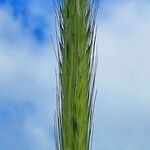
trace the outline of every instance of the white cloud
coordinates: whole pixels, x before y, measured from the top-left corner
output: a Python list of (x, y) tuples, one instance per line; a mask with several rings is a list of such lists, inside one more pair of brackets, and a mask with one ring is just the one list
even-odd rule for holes
[(149, 29), (150, 23), (149, 16), (150, 18), (150, 2), (144, 3), (140, 1), (127, 1), (123, 3), (115, 3), (107, 7), (104, 3), (105, 8), (103, 14), (106, 12), (107, 16), (104, 15), (102, 19), (98, 22), (98, 34), (99, 56), (99, 60), (97, 80), (97, 86), (99, 91), (95, 113), (95, 128), (93, 149), (106, 149), (116, 150), (121, 149), (123, 150), (134, 149), (138, 150), (143, 149), (149, 149), (150, 147), (148, 140), (149, 136), (147, 131), (149, 127), (148, 127), (150, 111), (150, 101), (149, 99), (150, 95), (149, 91), (150, 87), (150, 72), (149, 68), (150, 62), (150, 45), (149, 41), (150, 37), (150, 33)]
[(52, 139), (54, 139), (50, 137), (50, 130), (47, 130), (47, 127), (45, 127), (43, 128), (37, 121), (36, 123), (34, 119), (33, 121), (33, 116), (31, 119), (30, 117), (26, 119), (25, 128), (27, 134), (26, 134), (29, 139), (35, 143), (34, 145), (35, 149), (39, 150), (44, 149), (46, 150), (51, 149), (53, 148), (52, 143), (53, 142)]
[[(51, 47), (50, 48), (50, 43), (45, 43), (41, 46), (34, 40), (32, 36), (24, 31), (19, 21), (12, 18), (10, 12), (5, 8), (1, 8), (0, 17), (0, 78), (0, 104), (6, 103), (6, 101), (15, 103), (27, 101), (33, 103), (35, 109), (35, 113), (25, 116), (24, 125), (25, 130), (22, 132), (26, 132), (27, 138), (31, 139), (33, 145), (40, 149), (49, 149), (49, 145), (54, 142), (49, 140), (51, 140), (50, 133), (53, 132), (50, 128), (53, 127), (53, 117), (55, 98), (55, 59), (53, 51)], [(15, 145), (20, 144), (18, 143), (14, 143)]]
[(150, 62), (149, 60), (150, 54), (150, 50), (149, 52), (150, 46), (149, 41), (150, 35), (149, 28), (150, 22), (148, 18), (150, 17), (150, 13), (149, 8), (145, 5), (141, 5), (135, 2), (133, 3), (129, 2), (121, 6), (114, 6), (115, 11), (111, 12), (111, 18), (99, 23), (101, 24), (98, 33), (98, 40), (100, 51), (100, 57), (98, 71), (101, 77), (98, 83), (111, 88), (118, 88), (118, 89), (128, 93), (131, 91), (132, 96), (136, 96), (139, 97), (142, 92), (144, 96), (150, 93), (146, 90), (148, 85), (150, 85), (149, 81), (150, 77), (150, 71), (148, 68)]

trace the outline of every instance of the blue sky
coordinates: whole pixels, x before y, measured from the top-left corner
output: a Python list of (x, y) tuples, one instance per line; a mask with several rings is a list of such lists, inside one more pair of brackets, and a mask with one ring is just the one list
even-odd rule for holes
[[(55, 109), (55, 74), (56, 62), (50, 38), (55, 33), (54, 24), (54, 14), (50, 0), (32, 0), (28, 1), (20, 0), (0, 0), (0, 150), (54, 150), (53, 123), (53, 116)], [(147, 0), (140, 1), (140, 0), (104, 0), (101, 4), (97, 19), (97, 28), (98, 26), (97, 38), (99, 61), (97, 73), (97, 84), (98, 93), (95, 110), (94, 125), (94, 133), (93, 150), (146, 150), (150, 149), (150, 145), (149, 141), (150, 137), (150, 72), (149, 68), (150, 62), (150, 33), (149, 29), (150, 25), (150, 2)]]

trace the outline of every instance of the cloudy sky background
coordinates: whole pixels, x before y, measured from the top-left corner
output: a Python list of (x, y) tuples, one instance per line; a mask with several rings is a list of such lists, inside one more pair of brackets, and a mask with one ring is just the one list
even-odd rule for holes
[[(50, 0), (32, 0), (28, 1), (22, 0), (0, 0), (0, 150), (54, 150), (53, 124), (53, 114), (55, 110), (55, 74), (56, 62), (50, 37), (55, 32), (54, 23), (54, 14)], [(146, 150), (150, 149), (150, 90), (150, 41), (149, 43), (150, 35), (150, 2), (147, 0), (104, 0), (101, 4), (97, 19), (98, 32), (97, 33), (97, 38), (99, 61), (97, 73), (97, 84), (98, 93), (95, 110), (94, 125), (94, 131), (93, 150)]]

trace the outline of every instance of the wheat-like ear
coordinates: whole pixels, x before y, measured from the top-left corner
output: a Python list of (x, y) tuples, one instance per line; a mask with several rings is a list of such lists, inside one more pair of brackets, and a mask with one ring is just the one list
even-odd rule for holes
[(58, 73), (59, 79), (57, 94), (57, 113), (55, 123), (56, 146), (56, 150), (89, 150), (90, 148), (92, 128), (92, 123), (94, 103), (94, 99), (95, 91), (94, 93), (96, 61), (95, 52), (95, 43), (96, 39), (95, 28), (95, 19), (97, 8), (93, 5), (93, 1), (87, 0), (65, 0), (58, 5), (58, 12), (57, 14), (59, 27), (58, 40), (58, 53), (59, 75)]

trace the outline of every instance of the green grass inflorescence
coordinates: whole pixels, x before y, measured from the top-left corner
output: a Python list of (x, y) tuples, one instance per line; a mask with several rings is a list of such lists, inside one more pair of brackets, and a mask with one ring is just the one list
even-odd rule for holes
[(56, 131), (56, 150), (90, 150), (92, 127), (92, 122), (94, 98), (95, 92), (94, 93), (95, 77), (95, 71), (96, 65), (95, 52), (95, 12), (96, 12), (92, 3), (90, 0), (64, 0), (59, 6), (59, 10), (58, 14), (59, 18), (59, 30), (60, 36), (58, 37), (59, 41), (59, 48), (58, 53), (59, 61), (59, 84), (57, 102), (57, 108)]

